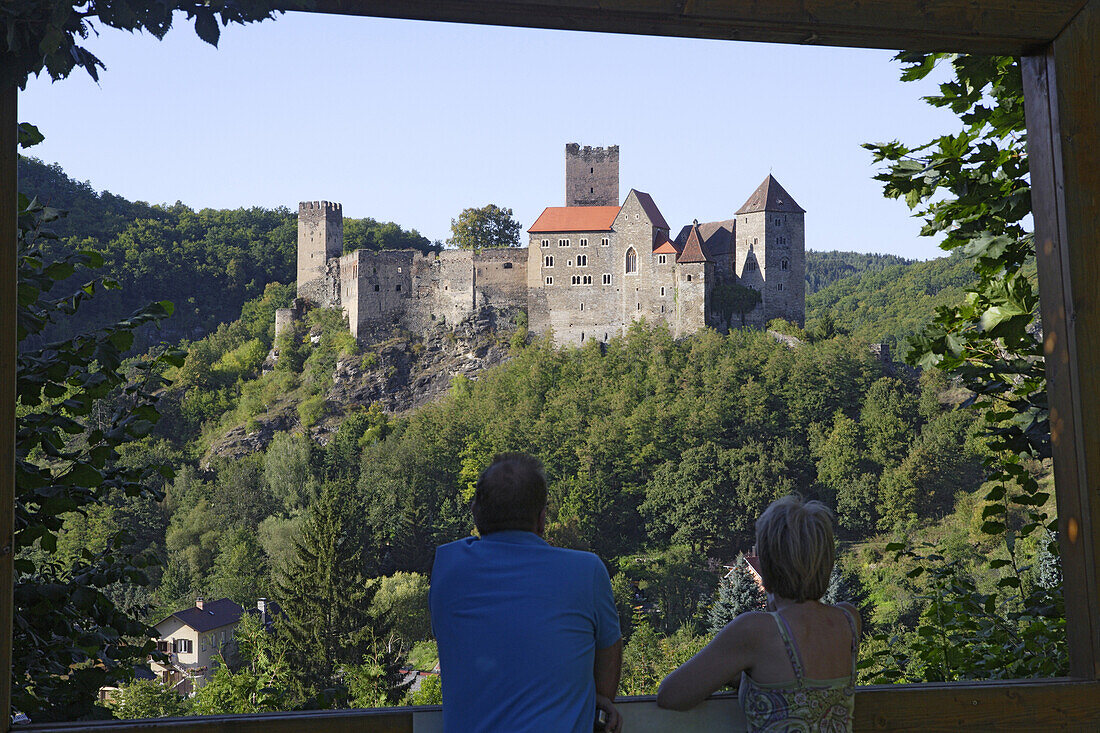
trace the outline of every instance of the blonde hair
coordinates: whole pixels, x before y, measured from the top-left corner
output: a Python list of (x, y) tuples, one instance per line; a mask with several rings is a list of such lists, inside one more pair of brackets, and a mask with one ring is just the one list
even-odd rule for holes
[(756, 542), (763, 583), (768, 592), (799, 602), (819, 599), (825, 594), (835, 559), (832, 512), (819, 501), (804, 502), (800, 495), (789, 495), (771, 503), (756, 522)]

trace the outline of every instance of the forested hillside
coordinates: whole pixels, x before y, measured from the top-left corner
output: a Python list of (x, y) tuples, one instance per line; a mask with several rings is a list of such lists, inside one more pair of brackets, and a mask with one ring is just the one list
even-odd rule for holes
[[(244, 302), (263, 293), (268, 283), (294, 283), (296, 263), (296, 212), (284, 207), (274, 209), (194, 210), (184, 204), (158, 205), (134, 202), (69, 178), (59, 166), (46, 164), (34, 158), (21, 158), (19, 169), (21, 191), (49, 206), (70, 212), (50, 227), (62, 238), (46, 248), (46, 256), (77, 249), (94, 249), (105, 255), (105, 267), (95, 275), (117, 281), (121, 288), (91, 301), (74, 318), (51, 328), (42, 338), (58, 339), (123, 318), (151, 301), (171, 300), (176, 312), (159, 333), (143, 332), (137, 347), (148, 345), (150, 339), (193, 340), (208, 334), (220, 324), (237, 320)], [(345, 248), (434, 248), (431, 242), (414, 230), (406, 230), (391, 222), (349, 218), (345, 220)], [(87, 280), (91, 275), (78, 273), (73, 280)]]
[[(812, 294), (807, 291), (806, 314), (808, 329), (817, 329), (826, 333), (842, 332), (870, 342), (884, 341), (892, 346), (899, 344), (907, 337), (917, 333), (932, 320), (938, 307), (956, 304), (961, 301), (967, 288), (977, 281), (972, 262), (960, 253), (932, 260), (868, 267), (849, 276), (840, 278)], [(814, 275), (809, 260), (807, 264), (808, 278)], [(829, 267), (829, 257), (824, 257), (821, 266)], [(824, 255), (849, 255), (853, 253), (820, 253)]]
[(824, 251), (806, 250), (806, 292), (808, 296), (837, 281), (866, 271), (877, 272), (889, 266), (910, 264), (914, 261), (890, 254), (861, 253), (844, 251)]

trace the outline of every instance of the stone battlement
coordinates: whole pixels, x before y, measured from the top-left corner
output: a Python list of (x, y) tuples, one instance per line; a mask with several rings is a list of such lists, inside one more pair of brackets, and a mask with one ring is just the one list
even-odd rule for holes
[(600, 147), (584, 146), (582, 149), (578, 143), (568, 143), (566, 146), (567, 155), (578, 155), (585, 158), (615, 156), (619, 155), (619, 146), (615, 145), (606, 147)]
[(329, 212), (342, 212), (342, 203), (323, 201), (307, 201), (299, 203), (299, 212), (313, 210)]

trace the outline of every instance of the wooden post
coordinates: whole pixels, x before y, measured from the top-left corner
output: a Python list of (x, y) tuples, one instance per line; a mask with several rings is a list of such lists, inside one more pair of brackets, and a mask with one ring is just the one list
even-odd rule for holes
[(15, 399), (17, 344), (16, 326), (17, 278), (16, 270), (18, 125), (17, 118), (17, 88), (0, 89), (0, 731), (5, 732), (10, 729), (13, 598), (13, 561), (15, 429)]
[(1042, 55), (1025, 57), (1023, 65), (1033, 206), (1050, 407), (1053, 454), (1067, 618), (1071, 676), (1100, 680), (1100, 521), (1100, 248), (1096, 239), (1100, 236), (1100, 0), (1090, 0)]

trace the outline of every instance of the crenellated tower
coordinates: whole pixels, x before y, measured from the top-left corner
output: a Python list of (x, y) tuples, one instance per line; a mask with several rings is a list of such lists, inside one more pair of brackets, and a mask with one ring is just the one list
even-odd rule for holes
[(324, 282), (328, 272), (328, 262), (341, 257), (343, 246), (343, 221), (341, 204), (325, 201), (312, 201), (299, 203), (297, 261), (297, 291), (300, 298), (323, 304)]
[(618, 145), (605, 148), (586, 146), (582, 148), (577, 143), (568, 143), (566, 147), (566, 190), (565, 203), (566, 207), (579, 206), (619, 206), (619, 149)]

